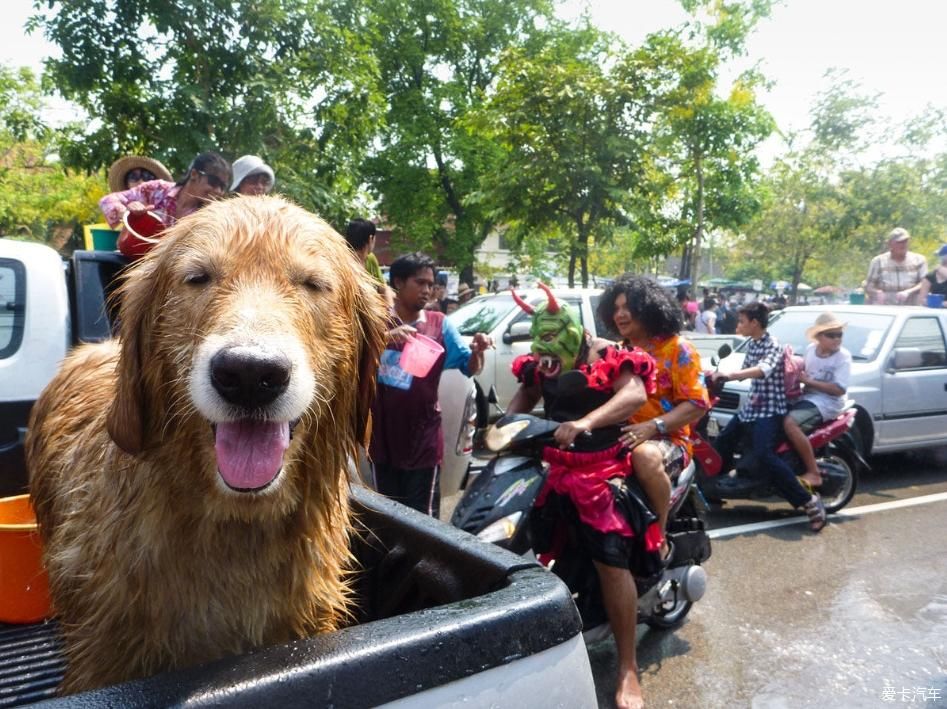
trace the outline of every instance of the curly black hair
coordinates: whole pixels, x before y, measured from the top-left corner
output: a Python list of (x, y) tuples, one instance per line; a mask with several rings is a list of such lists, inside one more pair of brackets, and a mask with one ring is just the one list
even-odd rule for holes
[(672, 295), (651, 279), (627, 273), (617, 279), (605, 289), (597, 309), (598, 317), (614, 332), (615, 300), (619, 294), (625, 294), (628, 308), (633, 317), (641, 323), (650, 337), (667, 337), (679, 334), (683, 327), (683, 316), (681, 308)]

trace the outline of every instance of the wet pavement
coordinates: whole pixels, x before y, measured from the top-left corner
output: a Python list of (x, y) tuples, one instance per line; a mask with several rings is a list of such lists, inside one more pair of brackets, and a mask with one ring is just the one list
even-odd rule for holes
[[(804, 523), (714, 539), (707, 592), (678, 631), (650, 631), (640, 626), (639, 659), (647, 706), (787, 708), (806, 707), (879, 707), (908, 704), (947, 707), (947, 498), (921, 505), (834, 518), (820, 535), (811, 534)], [(875, 471), (865, 476), (849, 509), (947, 492), (947, 449), (924, 454), (873, 459)], [(712, 511), (707, 520), (712, 530), (789, 516), (788, 505), (737, 503)], [(589, 647), (601, 707), (613, 707), (615, 657), (613, 641), (607, 640)]]

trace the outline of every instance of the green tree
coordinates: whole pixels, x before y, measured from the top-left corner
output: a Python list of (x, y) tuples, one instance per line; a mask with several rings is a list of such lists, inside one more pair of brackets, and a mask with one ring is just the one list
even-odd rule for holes
[(771, 168), (764, 181), (764, 206), (759, 216), (746, 228), (735, 270), (750, 259), (762, 260), (774, 268), (774, 276), (791, 281), (794, 287), (803, 279), (822, 285), (858, 286), (865, 276), (870, 257), (885, 250), (887, 233), (895, 226), (906, 226), (913, 234), (912, 250), (928, 253), (947, 236), (947, 156), (932, 149), (935, 142), (943, 133), (939, 111), (931, 110), (911, 122), (903, 129), (905, 153), (868, 163), (865, 150), (882, 127), (876, 111), (877, 98), (866, 94), (843, 74), (831, 72), (832, 85), (818, 96), (811, 112), (810, 129), (801, 136), (791, 136), (794, 147), (807, 137), (809, 143), (788, 153)]
[(381, 104), (376, 88), (377, 64), (368, 42), (357, 30), (357, 4), (315, 0), (207, 0), (203, 2), (152, 3), (135, 0), (52, 0), (30, 22), (62, 50), (62, 57), (45, 62), (50, 81), (64, 97), (77, 103), (93, 119), (81, 130), (69, 130), (62, 138), (61, 156), (67, 166), (97, 171), (125, 152), (157, 156), (174, 170), (181, 172), (198, 151), (221, 148), (232, 157), (245, 153), (258, 153), (276, 168), (281, 191), (330, 217), (343, 218), (345, 203), (355, 196), (360, 180), (353, 170), (363, 156), (376, 127)]
[(442, 256), (462, 268), (462, 279), (471, 280), (474, 252), (494, 225), (480, 204), (470, 198), (482, 176), (501, 157), (496, 145), (483, 135), (465, 130), (466, 115), (479, 107), (495, 79), (499, 55), (507, 48), (527, 42), (535, 32), (534, 23), (551, 18), (551, 3), (546, 0), (372, 0), (369, 4), (367, 30), (378, 58), (381, 89), (388, 101), (377, 152), (367, 165), (369, 182), (381, 197), (380, 211), (393, 226), (396, 243), (407, 247), (438, 250)]
[(537, 234), (558, 234), (567, 250), (569, 284), (574, 284), (578, 266), (582, 285), (588, 285), (589, 244), (607, 244), (615, 227), (632, 223), (634, 214), (648, 211), (637, 207), (636, 202), (647, 198), (649, 103), (644, 84), (633, 65), (614, 52), (615, 40), (588, 27), (577, 31), (558, 28), (550, 32), (547, 41), (539, 49), (515, 48), (504, 53), (495, 91), (471, 123), (471, 128), (503, 147), (502, 159), (484, 176), (480, 198), (497, 221), (507, 225), (509, 238), (535, 238)]
[(64, 169), (56, 158), (56, 146), (51, 140), (51, 132), (40, 118), (44, 100), (38, 82), (31, 69), (0, 67), (0, 235), (15, 235), (48, 242), (59, 248), (71, 236), (78, 225), (96, 220), (98, 200), (104, 192), (104, 182), (100, 176), (90, 176)]
[[(652, 77), (652, 88), (659, 105), (653, 131), (659, 163), (665, 172), (664, 210), (667, 233), (675, 246), (685, 247), (679, 276), (697, 284), (701, 251), (707, 231), (737, 230), (751, 218), (760, 207), (756, 186), (758, 167), (754, 149), (774, 130), (772, 118), (757, 101), (756, 94), (764, 79), (752, 70), (740, 76), (725, 96), (720, 96), (719, 73), (734, 49), (740, 47), (752, 25), (745, 17), (718, 9), (717, 22), (704, 30), (698, 45), (694, 46), (695, 36), (686, 42), (680, 31), (654, 34), (634, 55), (644, 74)], [(734, 24), (733, 17), (744, 18)]]

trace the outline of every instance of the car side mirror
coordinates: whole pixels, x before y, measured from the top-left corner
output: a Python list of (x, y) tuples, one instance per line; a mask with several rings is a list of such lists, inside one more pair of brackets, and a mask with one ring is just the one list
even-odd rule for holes
[(504, 332), (502, 339), (505, 344), (511, 344), (514, 342), (523, 341), (531, 339), (530, 335), (530, 331), (532, 324), (532, 320), (521, 320), (511, 324), (508, 329)]
[(892, 374), (900, 370), (915, 369), (923, 366), (923, 357), (920, 349), (914, 348), (898, 348), (894, 350), (889, 358), (887, 371)]

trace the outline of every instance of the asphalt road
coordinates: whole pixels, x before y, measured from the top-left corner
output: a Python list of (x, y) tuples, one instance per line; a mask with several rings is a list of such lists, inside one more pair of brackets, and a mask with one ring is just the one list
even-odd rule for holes
[[(924, 453), (874, 458), (874, 471), (862, 477), (855, 500), (818, 535), (811, 534), (805, 524), (787, 524), (741, 533), (735, 526), (792, 518), (788, 505), (730, 504), (710, 512), (708, 520), (714, 538), (707, 593), (678, 631), (658, 632), (640, 626), (639, 661), (647, 706), (784, 708), (809, 707), (880, 707), (909, 704), (947, 708), (947, 448)], [(600, 707), (613, 707), (615, 660), (614, 642), (609, 639), (589, 647)]]

